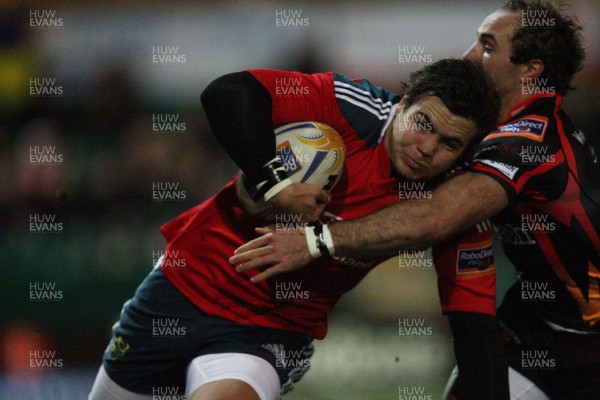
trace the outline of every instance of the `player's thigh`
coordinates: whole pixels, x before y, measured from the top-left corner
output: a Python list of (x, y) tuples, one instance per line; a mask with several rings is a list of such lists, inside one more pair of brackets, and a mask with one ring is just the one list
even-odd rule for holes
[(281, 381), (277, 372), (270, 362), (258, 356), (241, 353), (218, 353), (203, 355), (195, 358), (188, 366), (186, 380), (186, 395), (191, 399), (230, 400), (279, 400), (281, 389)]

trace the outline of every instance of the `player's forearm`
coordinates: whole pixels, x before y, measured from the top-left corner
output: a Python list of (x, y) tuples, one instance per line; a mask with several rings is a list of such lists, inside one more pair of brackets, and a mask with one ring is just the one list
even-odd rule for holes
[(458, 365), (461, 385), (467, 400), (509, 400), (508, 365), (497, 330), (495, 318), (490, 315), (466, 312), (450, 312), (448, 316), (453, 334), (455, 353)]
[(360, 219), (333, 224), (330, 228), (337, 256), (371, 257), (394, 256), (400, 250), (413, 250), (426, 248), (493, 216), (508, 204), (507, 196), (500, 185), (487, 176), (471, 173), (466, 173), (454, 177), (441, 185), (433, 192), (430, 200), (402, 202), (385, 208)]
[(397, 204), (386, 208), (362, 218), (356, 220), (334, 223), (330, 228), (334, 242), (336, 255), (355, 257), (389, 257), (398, 254), (398, 250), (415, 250), (427, 248), (434, 242), (440, 240), (444, 233), (437, 228), (437, 221), (424, 213), (425, 209), (418, 207), (409, 207), (405, 204)]

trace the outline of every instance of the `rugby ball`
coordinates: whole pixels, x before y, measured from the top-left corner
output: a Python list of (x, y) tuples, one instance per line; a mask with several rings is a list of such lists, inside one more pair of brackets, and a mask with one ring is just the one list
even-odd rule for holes
[[(276, 142), (276, 152), (281, 158), (288, 176), (294, 183), (307, 183), (316, 185), (329, 192), (334, 188), (343, 173), (346, 151), (343, 139), (333, 128), (325, 124), (317, 122), (296, 122), (279, 127), (274, 131)], [(269, 209), (269, 205), (263, 200), (257, 202), (253, 201), (242, 183), (244, 178), (241, 171), (237, 181), (237, 191), (240, 202), (245, 210), (253, 214), (261, 214)]]

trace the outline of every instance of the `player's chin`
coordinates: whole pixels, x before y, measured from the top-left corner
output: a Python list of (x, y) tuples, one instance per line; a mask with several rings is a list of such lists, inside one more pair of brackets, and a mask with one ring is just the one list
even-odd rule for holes
[(432, 175), (430, 171), (424, 167), (414, 168), (410, 166), (405, 163), (403, 163), (399, 166), (398, 171), (402, 177), (406, 180), (411, 181), (419, 181), (428, 179), (432, 177)]

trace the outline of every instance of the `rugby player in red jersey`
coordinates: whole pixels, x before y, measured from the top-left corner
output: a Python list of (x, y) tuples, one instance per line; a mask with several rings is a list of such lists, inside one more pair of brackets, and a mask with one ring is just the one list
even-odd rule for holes
[[(561, 107), (562, 97), (570, 90), (572, 77), (580, 69), (584, 54), (579, 24), (550, 2), (543, 0), (511, 0), (484, 20), (478, 30), (478, 39), (463, 57), (481, 63), (492, 76), (502, 99), (502, 121), (479, 145), (466, 169), (447, 180), (434, 191), (432, 201), (399, 203), (364, 218), (332, 225), (330, 230), (336, 254), (344, 256), (363, 256), (392, 254), (400, 248), (428, 247), (479, 221), (492, 217), (499, 230), (505, 252), (518, 271), (519, 279), (508, 291), (498, 311), (498, 327), (504, 339), (504, 348), (509, 364), (511, 399), (600, 399), (600, 178), (597, 157), (585, 134), (575, 126)], [(312, 259), (304, 236), (287, 233), (284, 242), (276, 231), (241, 249), (231, 262), (243, 264), (239, 271), (262, 265), (275, 265), (254, 278), (256, 282), (282, 271), (294, 270)], [(474, 357), (490, 350), (482, 347), (483, 333), (493, 334), (492, 329), (484, 330), (481, 324), (452, 325), (461, 379), (468, 399), (504, 398), (504, 394), (482, 387), (476, 365), (486, 365)], [(270, 248), (252, 250), (268, 243)]]
[[(275, 214), (300, 214), (303, 221), (353, 219), (399, 201), (398, 182), (430, 179), (446, 171), (478, 136), (494, 126), (500, 104), (492, 82), (477, 63), (461, 60), (441, 60), (412, 74), (403, 97), (361, 80), (354, 81), (336, 73), (307, 74), (269, 70), (256, 70), (226, 75), (209, 84), (201, 99), (214, 135), (248, 178), (247, 187), (254, 188), (273, 206)], [(213, 197), (164, 225), (161, 230), (167, 241), (165, 256), (124, 306), (89, 399), (150, 399), (153, 393), (185, 393), (188, 399), (276, 400), (305, 374), (312, 351), (311, 341), (327, 335), (327, 314), (343, 294), (354, 287), (382, 258), (321, 258), (299, 272), (253, 285), (249, 279), (255, 272), (239, 274), (227, 261), (236, 248), (256, 236), (254, 228), (266, 222), (244, 210), (238, 200), (235, 178)], [(345, 142), (346, 156), (343, 176), (330, 194), (308, 184), (292, 184), (282, 171), (282, 164), (275, 152), (274, 128), (298, 121), (318, 121), (334, 127)], [(467, 295), (448, 303), (446, 307), (470, 307), (468, 295), (486, 296), (494, 303), (494, 264), (490, 257), (479, 279), (448, 284), (448, 291), (466, 291)], [(153, 327), (168, 318), (177, 324), (179, 335), (154, 335)], [(298, 298), (279, 300), (276, 291), (284, 284), (294, 284), (303, 295)], [(465, 239), (465, 246), (484, 240), (491, 246), (490, 231), (475, 232)], [(455, 247), (440, 250), (440, 257), (455, 263)], [(300, 87), (300, 95), (281, 94), (281, 84)], [(494, 305), (480, 312), (494, 313)]]

